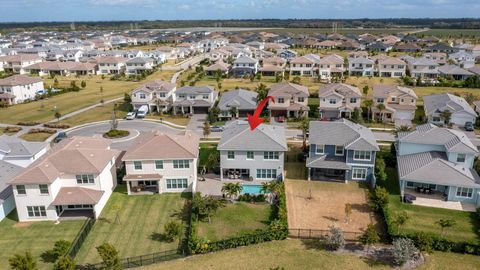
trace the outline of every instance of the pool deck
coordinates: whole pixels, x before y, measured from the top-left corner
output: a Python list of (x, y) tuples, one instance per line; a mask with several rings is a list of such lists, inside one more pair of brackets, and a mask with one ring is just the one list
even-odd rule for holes
[(209, 195), (218, 197), (222, 197), (221, 189), (224, 183), (236, 183), (238, 182), (247, 185), (261, 185), (264, 181), (250, 181), (235, 179), (225, 179), (225, 177), (223, 181), (220, 180), (220, 175), (211, 174), (207, 174), (205, 177), (205, 181), (201, 181), (202, 177), (198, 175), (198, 179), (196, 187), (196, 191), (201, 193), (203, 195)]

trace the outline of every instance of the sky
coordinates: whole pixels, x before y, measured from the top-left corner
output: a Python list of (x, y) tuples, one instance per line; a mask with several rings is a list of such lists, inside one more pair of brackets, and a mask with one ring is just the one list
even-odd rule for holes
[(436, 18), (463, 18), (467, 17), (480, 18), (480, 0), (474, 0), (316, 0), (0, 0), (0, 22), (68, 21), (98, 21), (121, 20), (161, 20), (218, 19), (254, 19), (273, 18), (284, 19), (288, 18), (309, 19), (390, 18), (419, 18), (423, 17)]

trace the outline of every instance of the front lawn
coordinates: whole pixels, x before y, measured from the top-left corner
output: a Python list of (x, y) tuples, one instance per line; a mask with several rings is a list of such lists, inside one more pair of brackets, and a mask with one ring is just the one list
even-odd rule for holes
[(269, 221), (270, 209), (271, 209), (270, 205), (265, 203), (257, 204), (241, 202), (235, 203), (227, 203), (225, 207), (219, 208), (211, 218), (211, 222), (205, 221), (201, 221), (197, 222), (197, 236), (200, 238), (205, 237), (210, 240), (213, 241), (229, 238), (241, 235), (245, 233), (251, 232), (257, 229), (263, 229), (268, 227)]
[(403, 203), (400, 200), (398, 181), (396, 170), (392, 168), (388, 168), (387, 171), (389, 177), (385, 185), (390, 193), (390, 201), (389, 205), (394, 216), (400, 212), (403, 211), (407, 212), (409, 217), (405, 225), (400, 228), (401, 232), (412, 233), (422, 231), (430, 233), (439, 234), (441, 233), (441, 229), (439, 225), (435, 224), (439, 219), (451, 219), (456, 221), (456, 225), (451, 228), (445, 228), (443, 236), (447, 239), (454, 241), (472, 241), (479, 240), (478, 231), (480, 227), (478, 216), (475, 213), (469, 212), (420, 206)]
[(27, 133), (20, 136), (20, 138), (27, 141), (38, 142), (43, 142), (51, 136), (54, 134), (50, 133), (44, 132), (39, 132), (37, 133)]
[(110, 198), (99, 219), (96, 223), (79, 252), (76, 258), (80, 264), (93, 263), (100, 262), (101, 260), (95, 248), (105, 242), (111, 243), (119, 250), (119, 254), (121, 258), (129, 257), (148, 254), (165, 250), (177, 249), (179, 246), (179, 241), (166, 242), (163, 235), (164, 231), (164, 224), (172, 220), (176, 220), (180, 222), (184, 222), (184, 209), (186, 197), (190, 197), (190, 194), (168, 194), (138, 195), (128, 196), (126, 193), (126, 187), (121, 184), (115, 191)]
[[(105, 104), (101, 106), (96, 107), (92, 109), (62, 120), (61, 122), (69, 125), (73, 127), (76, 126), (88, 123), (100, 121), (111, 120), (112, 118), (114, 103), (108, 103), (110, 104)], [(122, 119), (126, 116), (127, 110), (121, 103), (118, 107), (117, 105), (116, 116), (117, 119)]]
[(166, 114), (160, 115), (155, 115), (149, 114), (151, 115), (147, 115), (146, 119), (162, 120), (170, 122), (174, 124), (183, 126), (187, 126), (191, 118), (180, 115), (176, 115), (176, 116)]
[(85, 221), (63, 221), (56, 225), (53, 221), (33, 222), (17, 222), (16, 212), (14, 211), (0, 223), (0, 269), (7, 269), (8, 259), (15, 254), (23, 254), (28, 250), (37, 262), (39, 270), (53, 269), (53, 262), (49, 262), (48, 258), (43, 259), (42, 254), (47, 251), (52, 249), (55, 242), (59, 240), (66, 240), (72, 242), (80, 230)]

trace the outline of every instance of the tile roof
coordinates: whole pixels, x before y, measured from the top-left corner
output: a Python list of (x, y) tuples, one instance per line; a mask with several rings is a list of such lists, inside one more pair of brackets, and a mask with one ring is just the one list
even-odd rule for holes
[(442, 94), (436, 94), (423, 97), (424, 102), (425, 114), (430, 115), (447, 110), (453, 113), (463, 111), (471, 115), (476, 117), (477, 113), (473, 109), (467, 102), (463, 97), (456, 96), (448, 93)]
[(362, 97), (362, 93), (360, 91), (357, 87), (342, 83), (330, 83), (320, 87), (319, 92), (319, 97), (326, 97), (333, 93), (337, 93), (345, 97), (345, 96), (352, 97)]
[(0, 86), (11, 86), (22, 85), (26, 85), (39, 82), (42, 82), (42, 79), (37, 77), (32, 77), (24, 75), (15, 75), (2, 79), (0, 79)]
[(33, 142), (25, 141), (16, 137), (12, 136), (4, 135), (0, 135), (0, 152), (3, 152), (7, 158), (13, 157), (24, 156), (32, 156), (36, 154), (48, 146), (48, 143), (42, 142)]
[(393, 92), (399, 92), (403, 94), (411, 96), (415, 98), (419, 98), (416, 94), (413, 89), (396, 85), (387, 85), (381, 84), (383, 85), (374, 85), (373, 89), (373, 93), (374, 97), (388, 97), (389, 94)]
[(307, 87), (301, 85), (288, 82), (282, 82), (284, 83), (279, 83), (271, 85), (268, 94), (269, 96), (278, 97), (290, 97), (294, 96), (307, 97), (309, 96), (309, 92)]
[(58, 192), (55, 198), (51, 204), (52, 206), (61, 205), (76, 205), (87, 204), (94, 205), (98, 203), (102, 197), (105, 191), (81, 187), (62, 187)]
[(237, 109), (250, 110), (254, 110), (257, 105), (257, 98), (258, 94), (255, 92), (242, 89), (236, 89), (234, 90), (230, 90), (223, 93), (218, 104), (218, 108), (221, 110), (228, 110), (231, 106), (239, 108)]

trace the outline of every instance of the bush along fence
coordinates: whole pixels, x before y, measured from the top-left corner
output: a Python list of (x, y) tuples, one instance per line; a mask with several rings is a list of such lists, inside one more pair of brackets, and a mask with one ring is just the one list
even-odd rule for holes
[(457, 242), (446, 239), (440, 235), (431, 233), (421, 232), (408, 233), (399, 231), (394, 221), (394, 216), (388, 202), (379, 205), (379, 211), (383, 216), (386, 223), (388, 237), (392, 240), (398, 238), (407, 238), (412, 239), (417, 247), (422, 251), (428, 252), (434, 250), (446, 252), (466, 253), (467, 254), (480, 255), (480, 244), (477, 242), (465, 242), (461, 241)]
[[(289, 228), (288, 231), (289, 233), (289, 237), (293, 238), (304, 239), (323, 239), (328, 238), (331, 234), (331, 230), (311, 229), (303, 229)], [(357, 242), (359, 239), (363, 234), (362, 232), (354, 232), (342, 231), (345, 240), (348, 241), (353, 241)]]
[(269, 241), (286, 239), (288, 235), (288, 227), (285, 190), (283, 182), (281, 182), (278, 189), (277, 194), (278, 195), (272, 206), (272, 219), (267, 229), (261, 229), (250, 232), (237, 237), (229, 238), (213, 242), (211, 242), (207, 239), (203, 238), (198, 238), (196, 235), (194, 223), (191, 223), (191, 230), (188, 241), (188, 254), (200, 254), (213, 252), (217, 251), (260, 243)]
[(88, 235), (92, 228), (95, 223), (95, 219), (90, 218), (86, 220), (86, 221), (82, 227), (78, 234), (72, 243), (72, 244), (68, 252), (68, 253), (71, 258), (75, 258), (77, 254)]

